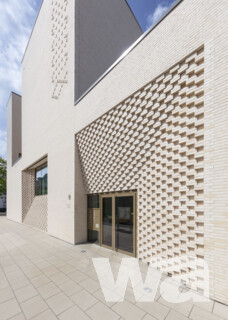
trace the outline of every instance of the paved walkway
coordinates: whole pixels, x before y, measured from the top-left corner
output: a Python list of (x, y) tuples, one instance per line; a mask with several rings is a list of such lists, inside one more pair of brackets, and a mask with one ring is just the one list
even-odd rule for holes
[[(130, 284), (127, 289), (124, 303), (106, 303), (92, 262), (92, 257), (110, 257), (113, 273), (117, 274), (122, 255), (91, 244), (76, 246), (71, 245), (23, 225), (9, 221), (4, 217), (0, 217), (0, 319), (22, 320), (26, 319), (41, 320), (84, 320), (88, 319), (101, 320), (123, 319), (136, 320), (140, 319), (149, 320), (184, 320), (188, 319), (197, 320), (215, 320), (228, 319), (228, 307), (216, 302), (202, 303), (194, 303), (190, 302), (179, 304), (170, 304), (161, 297), (159, 290), (156, 296), (156, 301), (152, 303), (136, 302)], [(140, 264), (141, 270), (146, 272), (145, 264)]]

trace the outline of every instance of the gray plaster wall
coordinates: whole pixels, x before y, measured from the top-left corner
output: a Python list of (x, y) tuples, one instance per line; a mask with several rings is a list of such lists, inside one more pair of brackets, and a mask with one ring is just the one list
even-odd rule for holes
[(7, 157), (10, 166), (14, 164), (18, 159), (19, 158), (22, 151), (22, 147), (21, 134), (22, 126), (21, 111), (22, 113), (21, 106), (21, 96), (18, 95), (12, 92), (7, 107), (7, 141), (8, 139), (7, 146)]
[(129, 8), (125, 0), (82, 0), (84, 1), (77, 0), (75, 9), (76, 19), (75, 31), (76, 37), (75, 47), (76, 53), (76, 62), (75, 99), (79, 98), (121, 55), (142, 33), (141, 29), (131, 10)]
[(9, 208), (9, 215), (7, 211), (8, 218), (18, 222), (22, 222), (21, 207), (21, 171), (17, 169), (20, 162), (19, 160), (19, 155), (22, 151), (22, 141), (21, 132), (22, 128), (21, 125), (22, 123), (21, 96), (14, 93), (12, 93), (9, 99), (7, 106), (7, 208)]

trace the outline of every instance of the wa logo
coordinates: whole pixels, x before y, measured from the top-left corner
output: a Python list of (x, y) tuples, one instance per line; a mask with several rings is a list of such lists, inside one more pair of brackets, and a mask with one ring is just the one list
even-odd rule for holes
[[(122, 259), (116, 281), (115, 280), (112, 271), (109, 259), (107, 258), (92, 258), (93, 262), (106, 302), (120, 302), (124, 301), (125, 294), (128, 282), (130, 279), (136, 302), (154, 302), (159, 286), (161, 296), (167, 301), (173, 303), (180, 303), (185, 302), (191, 299), (195, 302), (209, 302), (209, 270), (207, 265), (204, 260), (191, 257), (191, 259), (185, 256), (166, 260), (158, 261), (153, 260), (149, 265), (144, 282), (140, 269), (138, 260), (134, 258), (128, 258)], [(161, 270), (169, 272), (173, 270), (177, 270), (177, 268), (188, 271), (180, 276), (174, 276), (171, 278), (163, 278)], [(194, 290), (184, 290), (187, 292), (181, 292), (181, 288), (183, 279)], [(199, 280), (204, 292), (202, 295), (195, 291), (199, 286)]]

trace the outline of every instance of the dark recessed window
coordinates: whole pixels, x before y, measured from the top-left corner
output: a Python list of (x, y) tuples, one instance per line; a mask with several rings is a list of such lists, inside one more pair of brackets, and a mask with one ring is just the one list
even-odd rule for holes
[(99, 195), (88, 195), (88, 208), (99, 208)]
[(38, 196), (43, 195), (47, 195), (48, 179), (48, 170), (47, 163), (44, 164), (36, 169), (36, 174), (35, 191), (35, 195)]

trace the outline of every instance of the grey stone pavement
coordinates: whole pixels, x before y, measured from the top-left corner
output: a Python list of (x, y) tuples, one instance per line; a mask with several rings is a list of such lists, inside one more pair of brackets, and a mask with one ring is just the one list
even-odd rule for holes
[[(124, 302), (112, 303), (106, 303), (92, 261), (93, 257), (109, 258), (114, 276), (117, 275), (121, 259), (126, 256), (111, 251), (92, 244), (86, 244), (74, 246), (26, 226), (9, 221), (4, 217), (0, 217), (0, 320), (10, 319), (15, 320), (31, 319), (36, 320), (84, 320), (88, 319), (103, 320), (127, 319), (132, 320), (142, 319), (147, 320), (183, 320), (187, 319), (198, 320), (215, 320), (228, 319), (228, 307), (216, 302), (211, 301), (206, 303), (194, 303), (190, 300), (180, 304), (172, 304), (165, 301), (160, 295), (159, 289), (154, 302), (136, 302), (129, 282), (127, 288)], [(142, 273), (146, 273), (147, 265), (140, 263)]]

